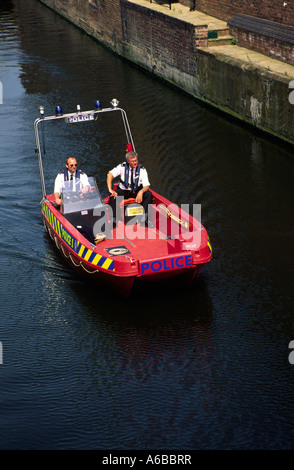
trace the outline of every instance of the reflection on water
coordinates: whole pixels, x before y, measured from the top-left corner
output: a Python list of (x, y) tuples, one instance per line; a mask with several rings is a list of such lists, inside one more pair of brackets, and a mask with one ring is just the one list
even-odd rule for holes
[[(0, 280), (4, 299), (0, 323), (0, 340), (3, 345), (4, 362), (1, 366), (1, 447), (7, 449), (293, 449), (293, 368), (288, 361), (288, 344), (293, 338), (293, 254), (291, 246), (294, 231), (292, 213), (294, 164), (292, 152), (198, 104), (189, 97), (156, 81), (113, 55), (35, 0), (1, 1), (0, 10), (0, 79), (3, 84), (3, 104), (1, 108)], [(202, 222), (208, 231), (214, 251), (213, 261), (206, 265), (190, 288), (172, 286), (136, 291), (130, 299), (120, 299), (96, 286), (86, 284), (66, 265), (44, 230), (40, 214), (41, 187), (34, 142), (33, 123), (38, 116), (38, 106), (43, 105), (47, 115), (53, 114), (57, 103), (65, 112), (75, 110), (78, 103), (82, 109), (91, 109), (98, 98), (108, 105), (115, 96), (127, 112), (138, 153), (148, 172), (152, 187), (177, 204), (201, 204)], [(54, 128), (43, 135), (46, 153), (44, 163), (48, 191), (70, 152), (76, 155), (82, 169), (97, 179), (102, 196), (107, 195), (106, 173), (124, 159), (125, 142), (103, 119), (97, 135), (91, 126)]]

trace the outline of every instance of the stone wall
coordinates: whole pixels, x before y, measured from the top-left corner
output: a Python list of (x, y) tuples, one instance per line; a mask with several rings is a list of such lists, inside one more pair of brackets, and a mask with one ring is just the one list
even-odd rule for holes
[(111, 48), (114, 51), (121, 52), (122, 36), (122, 18), (120, 4), (120, 0), (40, 0), (40, 1), (50, 7), (86, 32), (100, 41), (106, 46)]
[(146, 7), (122, 0), (39, 0), (56, 11), (118, 54), (162, 78), (176, 84), (190, 93), (194, 93), (194, 79), (196, 72), (196, 55), (197, 47), (207, 46), (207, 25), (195, 25), (147, 8), (150, 2), (146, 1)]
[(265, 131), (294, 143), (294, 105), (289, 103), (289, 77), (275, 74), (268, 70), (232, 57), (225, 56), (220, 53), (211, 53), (208, 48), (204, 51), (198, 50), (197, 61), (197, 77), (196, 77), (198, 97), (231, 115), (239, 118)]
[(126, 1), (122, 1), (123, 33), (123, 53), (124, 57), (165, 79), (179, 84), (182, 88), (187, 89), (191, 92), (194, 86), (194, 79), (196, 72), (196, 57), (197, 47), (207, 46), (207, 25), (196, 26), (178, 19), (136, 4)]
[(210, 53), (208, 47), (205, 52), (197, 48), (208, 41), (205, 26), (197, 28), (192, 24), (164, 14), (149, 7), (150, 3), (146, 1), (146, 6), (123, 0), (97, 0), (97, 4), (93, 6), (94, 0), (38, 0), (51, 7), (115, 52), (150, 72), (183, 90), (191, 95), (259, 128), (294, 143), (294, 106), (288, 102), (290, 78), (268, 72), (263, 68), (255, 67), (233, 58), (226, 58), (218, 53)]

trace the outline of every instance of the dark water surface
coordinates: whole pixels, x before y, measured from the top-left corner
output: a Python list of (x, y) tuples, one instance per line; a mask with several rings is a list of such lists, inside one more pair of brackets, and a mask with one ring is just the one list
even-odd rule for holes
[[(294, 233), (293, 200), (294, 163), (293, 152), (201, 106), (189, 97), (156, 81), (113, 55), (35, 0), (2, 1), (0, 7), (0, 79), (3, 85), (3, 102), (0, 106), (1, 125), (0, 130), (0, 232), (1, 294), (0, 339), (3, 350), (3, 362), (0, 366), (0, 448), (9, 449), (294, 449), (294, 367), (288, 360), (290, 340), (294, 340), (293, 315), (293, 239)], [(56, 104), (62, 105), (64, 111), (74, 111), (79, 103), (83, 109), (92, 109), (97, 98), (107, 106), (114, 96), (128, 114), (137, 149), (148, 169), (152, 187), (176, 203), (202, 204), (202, 221), (209, 233), (214, 251), (213, 261), (203, 269), (191, 289), (138, 293), (127, 300), (120, 300), (102, 290), (85, 285), (63, 262), (44, 231), (40, 211), (41, 189), (32, 122), (38, 117), (38, 106), (44, 105), (47, 115), (54, 114)], [(91, 127), (79, 125), (77, 142), (70, 137), (70, 125), (62, 135), (56, 128), (56, 143), (45, 133), (46, 152), (45, 171), (51, 192), (55, 175), (62, 167), (66, 155), (77, 154), (82, 169), (97, 178), (102, 194), (106, 196), (106, 172), (123, 159), (123, 151), (118, 140), (116, 153), (111, 146), (116, 137), (104, 129), (97, 137)]]

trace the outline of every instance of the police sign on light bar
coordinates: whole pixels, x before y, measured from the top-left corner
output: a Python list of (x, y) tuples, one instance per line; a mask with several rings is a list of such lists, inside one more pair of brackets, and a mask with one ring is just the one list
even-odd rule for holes
[(74, 123), (88, 121), (94, 120), (95, 118), (94, 114), (88, 114), (86, 115), (78, 115), (68, 118), (66, 118), (66, 122), (70, 123)]

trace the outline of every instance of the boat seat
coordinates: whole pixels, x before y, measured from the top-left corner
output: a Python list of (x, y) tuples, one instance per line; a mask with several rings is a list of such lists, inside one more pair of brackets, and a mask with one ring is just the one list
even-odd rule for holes
[(129, 199), (124, 199), (120, 204), (121, 213), (121, 217), (124, 218), (125, 222), (133, 224), (145, 222), (145, 215), (143, 206), (135, 201), (135, 198), (127, 198)]

